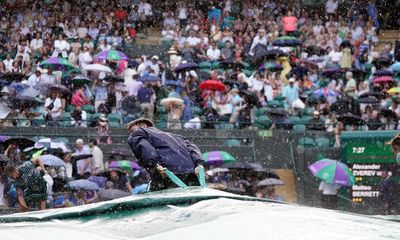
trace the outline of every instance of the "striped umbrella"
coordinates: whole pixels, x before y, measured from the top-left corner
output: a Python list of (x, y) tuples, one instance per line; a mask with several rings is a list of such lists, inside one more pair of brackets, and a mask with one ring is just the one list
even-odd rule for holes
[(337, 184), (345, 186), (351, 186), (355, 184), (355, 178), (353, 174), (349, 168), (345, 164), (335, 160), (327, 159), (322, 159), (308, 166), (309, 169), (314, 176), (330, 184)]
[(62, 149), (63, 152), (69, 152), (71, 151), (69, 147), (63, 142), (49, 138), (43, 138), (45, 139), (40, 139), (37, 143), (41, 144), (44, 147), (48, 149)]
[(124, 60), (128, 60), (128, 58), (123, 52), (116, 50), (106, 50), (101, 52), (94, 58), (97, 60), (112, 60), (117, 61)]
[(48, 68), (50, 68), (56, 71), (62, 71), (64, 72), (74, 70), (75, 68), (67, 59), (61, 58), (50, 58), (43, 61), (38, 65), (42, 68), (50, 69)]
[(207, 164), (214, 165), (227, 163), (232, 162), (236, 162), (236, 159), (230, 154), (224, 151), (210, 151), (212, 152), (207, 152), (203, 154), (203, 158)]

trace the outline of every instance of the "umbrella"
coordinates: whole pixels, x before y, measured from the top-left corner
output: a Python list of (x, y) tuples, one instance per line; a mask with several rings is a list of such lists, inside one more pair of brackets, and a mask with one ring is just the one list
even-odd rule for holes
[(394, 81), (393, 77), (387, 76), (381, 76), (383, 77), (378, 77), (373, 79), (373, 83), (375, 84), (379, 84), (390, 83)]
[(253, 166), (249, 163), (245, 162), (241, 162), (237, 161), (238, 162), (233, 162), (227, 163), (221, 166), (222, 168), (226, 168), (230, 170), (253, 170)]
[(164, 84), (166, 86), (171, 86), (182, 87), (182, 83), (180, 81), (172, 80), (166, 80)]
[(112, 73), (112, 69), (110, 67), (100, 64), (90, 64), (86, 66), (83, 69), (83, 70), (90, 71), (110, 73)]
[(71, 181), (68, 183), (66, 185), (67, 188), (72, 189), (79, 190), (77, 189), (92, 190), (99, 190), (99, 186), (95, 183), (91, 181), (82, 179), (81, 180), (77, 180)]
[(387, 93), (392, 94), (396, 94), (400, 93), (400, 87), (394, 87), (390, 89), (387, 91)]
[(133, 114), (141, 112), (140, 104), (138, 102), (134, 96), (125, 96), (121, 101), (121, 109), (128, 113), (129, 114)]
[(107, 151), (107, 154), (112, 155), (122, 156), (125, 157), (129, 157), (133, 156), (133, 155), (132, 151), (128, 148), (122, 147), (113, 147), (112, 150)]
[(43, 84), (37, 84), (39, 85), (34, 86), (34, 89), (39, 90), (43, 95), (47, 95), (49, 91), (57, 91), (61, 93), (62, 94), (64, 94), (69, 95), (73, 93), (66, 87), (62, 85)]
[(268, 178), (263, 180), (259, 182), (258, 182), (256, 186), (258, 187), (273, 186), (278, 185), (282, 185), (285, 183), (282, 180), (274, 178)]
[(203, 154), (203, 158), (207, 164), (213, 165), (226, 163), (231, 162), (235, 162), (236, 160), (232, 155), (224, 151), (210, 151), (212, 152), (207, 152)]
[(303, 79), (303, 78), (309, 71), (309, 69), (307, 67), (299, 65), (298, 65), (294, 67), (291, 71), (292, 74), (296, 76), (296, 79)]
[(92, 82), (92, 80), (82, 75), (79, 75), (75, 77), (72, 80), (72, 81), (74, 85), (83, 85), (88, 84)]
[(361, 69), (354, 68), (350, 71), (353, 73), (354, 77), (362, 78), (364, 80), (363, 78), (366, 76), (367, 72)]
[(28, 138), (22, 137), (13, 137), (6, 140), (2, 143), (1, 143), (5, 148), (5, 149), (11, 144), (15, 144), (21, 149), (23, 149), (34, 146), (35, 144), (36, 143), (32, 140)]
[(45, 155), (43, 155), (39, 156), (39, 159), (42, 160), (44, 165), (56, 167), (64, 166), (65, 164), (63, 160), (56, 156), (47, 154)]
[(372, 64), (378, 68), (378, 69), (390, 67), (393, 63), (391, 59), (382, 57), (381, 58), (377, 58), (372, 61)]
[(96, 60), (112, 60), (117, 61), (124, 60), (128, 60), (128, 58), (123, 52), (116, 50), (106, 50), (101, 52), (96, 56), (95, 57)]
[(337, 118), (338, 121), (342, 122), (346, 125), (363, 125), (364, 123), (363, 119), (360, 117), (351, 113), (347, 113), (345, 114), (339, 115)]
[(283, 70), (283, 69), (282, 65), (274, 63), (275, 62), (267, 62), (265, 63), (259, 67), (259, 71), (263, 71), (267, 70), (271, 72), (279, 72)]
[(165, 98), (161, 100), (160, 104), (165, 106), (168, 105), (183, 105), (184, 103), (184, 101), (182, 99), (173, 97), (167, 97), (169, 98)]
[(29, 87), (30, 88), (24, 89), (21, 93), (20, 91), (19, 95), (22, 96), (34, 97), (34, 98), (38, 96), (40, 93), (39, 91), (33, 88)]
[(137, 162), (125, 160), (120, 160), (122, 161), (114, 161), (110, 163), (109, 168), (111, 169), (116, 168), (120, 168), (125, 170), (128, 171), (136, 170), (141, 169)]
[(219, 173), (225, 173), (229, 172), (229, 169), (227, 168), (214, 168), (212, 169), (207, 171), (207, 174), (211, 176), (212, 176)]
[(382, 92), (376, 91), (370, 91), (372, 92), (367, 92), (362, 94), (361, 96), (360, 94), (360, 98), (363, 98), (371, 96), (374, 97), (378, 98), (382, 96)]
[(210, 90), (223, 91), (225, 90), (225, 86), (221, 81), (215, 80), (207, 80), (203, 82), (202, 81), (199, 85), (199, 88), (203, 90)]
[(29, 88), (29, 85), (21, 83), (13, 83), (9, 85), (8, 88), (12, 88), (18, 93), (20, 93), (25, 89)]
[(389, 70), (378, 70), (374, 72), (373, 76), (376, 77), (388, 76), (393, 77), (393, 72)]
[(273, 47), (274, 46), (281, 47), (292, 47), (297, 46), (302, 44), (302, 42), (300, 40), (296, 39), (278, 39), (272, 42)]
[(50, 58), (43, 61), (38, 65), (42, 68), (50, 69), (48, 68), (50, 68), (56, 71), (62, 71), (64, 72), (74, 70), (75, 68), (67, 59), (61, 58)]
[(338, 94), (334, 91), (327, 88), (323, 88), (319, 89), (313, 92), (313, 95), (319, 97), (326, 96), (324, 97), (333, 96), (338, 96)]
[(396, 112), (393, 111), (388, 109), (381, 109), (381, 114), (382, 116), (387, 118), (389, 117), (393, 119), (397, 119), (398, 117), (396, 113)]
[(246, 90), (240, 90), (239, 93), (239, 95), (243, 97), (243, 98), (247, 98), (247, 104), (251, 105), (256, 106), (258, 105), (259, 99), (256, 93)]
[(93, 155), (91, 154), (81, 154), (79, 155), (72, 155), (71, 158), (72, 161), (76, 161), (89, 158), (93, 157)]
[(183, 72), (193, 70), (195, 70), (199, 68), (199, 65), (196, 63), (191, 62), (189, 63), (182, 63), (178, 66), (176, 67), (175, 71), (178, 72)]
[(271, 59), (271, 60), (275, 59), (280, 56), (284, 56), (285, 54), (283, 51), (278, 49), (268, 50), (267, 49), (264, 45), (259, 45), (255, 47), (254, 52), (254, 58), (258, 60), (263, 59)]
[(4, 154), (0, 154), (0, 162), (9, 162), (10, 159), (5, 155)]
[(322, 74), (325, 77), (332, 78), (336, 78), (341, 76), (344, 72), (344, 70), (339, 68), (336, 68), (332, 69), (325, 69)]
[(359, 101), (359, 103), (368, 104), (378, 104), (379, 102), (379, 101), (376, 97), (370, 96), (368, 97), (360, 98)]
[(225, 60), (220, 62), (220, 66), (225, 69), (235, 69), (244, 67), (244, 65), (240, 62), (239, 62), (232, 60)]
[(105, 177), (109, 179), (110, 177), (110, 173), (113, 171), (117, 172), (119, 174), (126, 175), (126, 172), (121, 169), (117, 168), (113, 168), (109, 169), (101, 171), (98, 172), (97, 176)]
[(305, 59), (301, 60), (298, 63), (303, 65), (308, 68), (313, 68), (317, 69), (318, 68), (318, 64), (316, 62), (308, 60), (303, 60)]
[(345, 186), (351, 186), (355, 184), (355, 178), (353, 174), (350, 170), (345, 164), (335, 160), (327, 159), (322, 159), (308, 166), (309, 170), (311, 171), (314, 176), (330, 184), (337, 184)]
[(42, 138), (44, 139), (40, 139), (37, 143), (38, 143), (44, 146), (45, 148), (50, 149), (61, 149), (64, 153), (67, 152), (71, 152), (70, 148), (64, 142), (56, 140), (49, 138)]
[(150, 82), (154, 82), (161, 81), (161, 79), (159, 77), (151, 75), (146, 75), (148, 76), (144, 76), (138, 79), (138, 81), (145, 82), (143, 83)]
[(315, 55), (320, 56), (327, 55), (328, 53), (325, 49), (317, 46), (309, 46), (305, 48), (304, 47), (304, 52), (308, 53), (310, 55)]
[(115, 76), (108, 76), (106, 77), (102, 80), (109, 82), (117, 82), (121, 83), (125, 82), (124, 78), (119, 77)]
[(117, 189), (102, 189), (104, 190), (100, 190), (97, 195), (98, 195), (100, 199), (104, 201), (109, 200), (117, 199), (120, 198), (130, 196), (131, 194), (125, 191), (124, 191)]
[(3, 75), (2, 74), (2, 79), (4, 79), (10, 82), (14, 81), (18, 82), (22, 81), (25, 77), (26, 76), (20, 73), (14, 73), (8, 72)]
[(395, 62), (397, 63), (392, 64), (390, 68), (392, 71), (398, 73), (396, 72), (400, 72), (400, 62)]
[(37, 106), (43, 104), (43, 102), (39, 99), (34, 97), (26, 96), (17, 95), (16, 97), (12, 99), (11, 104), (13, 107), (17, 107), (32, 106)]
[(12, 111), (12, 109), (4, 103), (0, 102), (0, 119), (3, 119), (8, 117), (8, 116)]

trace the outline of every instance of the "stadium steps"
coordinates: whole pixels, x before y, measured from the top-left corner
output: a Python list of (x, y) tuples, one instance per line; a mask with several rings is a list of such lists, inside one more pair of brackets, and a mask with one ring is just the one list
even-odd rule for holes
[(379, 35), (379, 41), (377, 45), (375, 46), (374, 51), (380, 52), (380, 51), (384, 50), (386, 44), (390, 43), (394, 44), (397, 39), (399, 39), (400, 30), (382, 30)]

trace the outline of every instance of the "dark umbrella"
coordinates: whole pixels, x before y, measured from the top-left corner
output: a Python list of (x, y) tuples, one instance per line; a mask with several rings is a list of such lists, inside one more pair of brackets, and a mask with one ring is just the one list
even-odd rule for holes
[(18, 82), (22, 81), (25, 77), (26, 76), (20, 73), (15, 73), (7, 72), (9, 73), (5, 73), (2, 77), (2, 79), (4, 79), (10, 82), (14, 81)]
[(351, 113), (347, 113), (342, 115), (341, 115), (337, 117), (337, 120), (341, 122), (346, 125), (361, 125), (365, 124), (364, 120), (360, 117)]
[(306, 74), (307, 76), (308, 70), (309, 69), (303, 66), (299, 66), (299, 65), (295, 67), (291, 70), (291, 72), (295, 77), (296, 75), (296, 79), (303, 79), (303, 78)]
[(15, 144), (21, 149), (23, 149), (34, 146), (35, 144), (36, 143), (32, 140), (28, 138), (22, 137), (13, 137), (8, 139), (2, 143), (0, 144), (4, 146), (4, 150), (5, 149), (11, 144)]
[(183, 72), (193, 70), (195, 70), (199, 68), (199, 65), (196, 63), (191, 62), (189, 63), (182, 63), (177, 67), (176, 67), (175, 71), (178, 72)]
[(317, 46), (307, 46), (309, 47), (305, 47), (303, 51), (309, 54), (310, 55), (315, 55), (320, 56), (327, 55), (328, 53), (325, 49)]
[(239, 93), (240, 96), (248, 98), (247, 99), (247, 104), (254, 105), (252, 106), (257, 106), (259, 102), (259, 99), (256, 93), (246, 90), (240, 90)]
[(343, 48), (352, 48), (352, 46), (353, 46), (349, 40), (345, 40), (341, 43), (340, 47)]
[(232, 60), (225, 60), (220, 62), (220, 66), (225, 69), (233, 69), (242, 68), (244, 65), (240, 62), (239, 62)]
[(359, 103), (368, 104), (378, 104), (379, 102), (379, 101), (376, 97), (370, 96), (366, 97), (364, 97), (359, 99)]
[(0, 162), (9, 162), (10, 160), (6, 155), (2, 154), (0, 154)]
[(108, 153), (106, 154), (112, 155), (124, 157), (133, 157), (133, 153), (132, 152), (129, 148), (115, 147), (111, 150), (106, 152)]
[(145, 82), (143, 83), (150, 82), (154, 82), (161, 81), (161, 79), (159, 77), (150, 75), (146, 75), (148, 76), (144, 76), (138, 79), (138, 81)]
[(372, 64), (379, 69), (386, 68), (390, 67), (393, 63), (391, 59), (382, 57), (381, 58), (377, 58), (372, 61)]
[(292, 47), (297, 46), (302, 44), (303, 43), (299, 40), (295, 39), (278, 39), (280, 40), (276, 40), (272, 42), (273, 47), (274, 46), (281, 47)]
[(57, 91), (61, 93), (62, 94), (64, 94), (69, 95), (73, 93), (66, 87), (62, 85), (44, 84), (39, 84), (35, 86), (34, 85), (34, 89), (36, 89), (40, 91), (42, 95), (48, 95), (48, 92), (51, 91)]
[(257, 173), (258, 176), (262, 176), (264, 178), (271, 178), (280, 179), (280, 178), (276, 172), (271, 169), (263, 167), (263, 166), (257, 163), (250, 163), (250, 164), (252, 167), (252, 171), (256, 173)]
[(92, 82), (92, 80), (82, 75), (81, 75), (74, 77), (72, 80), (73, 84), (76, 85), (83, 85), (88, 84)]
[(230, 162), (232, 163), (227, 163), (222, 165), (221, 168), (226, 168), (230, 170), (252, 170), (253, 168), (253, 167), (250, 163), (244, 162)]
[(138, 102), (134, 96), (127, 96), (123, 98), (121, 104), (121, 108), (128, 113), (131, 114), (139, 113), (141, 111), (140, 106)]
[(364, 78), (367, 74), (367, 72), (363, 70), (355, 68), (354, 68), (350, 71), (352, 72), (354, 77), (364, 79)]
[(111, 168), (113, 169), (109, 169), (98, 172), (97, 176), (103, 177), (107, 177), (105, 178), (110, 179), (111, 175), (109, 174), (113, 171), (117, 172), (120, 175), (126, 175), (126, 172), (123, 170), (119, 168)]
[(303, 65), (308, 68), (313, 68), (317, 69), (318, 68), (318, 64), (316, 62), (308, 60), (300, 60), (298, 63)]
[(389, 76), (393, 76), (393, 72), (389, 70), (378, 70), (374, 72), (373, 76), (376, 77)]
[(36, 97), (24, 96), (19, 95), (12, 99), (11, 103), (12, 107), (21, 108), (19, 107), (32, 106), (37, 106), (43, 104), (43, 103), (40, 99), (34, 98)]
[(284, 52), (282, 50), (276, 49), (271, 50), (267, 50), (267, 46), (263, 45), (260, 44), (256, 46), (253, 51), (254, 53), (254, 58), (257, 62), (257, 60), (269, 59), (271, 60), (275, 59), (280, 56), (285, 56)]
[(171, 86), (182, 87), (182, 83), (180, 81), (174, 80), (166, 80), (164, 84), (166, 86)]
[(360, 98), (373, 97), (374, 97), (378, 98), (382, 96), (382, 92), (374, 91), (370, 92), (362, 93), (364, 94), (360, 95)]
[(325, 77), (331, 78), (340, 77), (344, 72), (344, 70), (339, 68), (335, 68), (333, 69), (325, 69), (322, 74)]
[(117, 189), (102, 189), (104, 190), (100, 190), (98, 193), (99, 198), (104, 201), (116, 199), (129, 196), (132, 195), (128, 193), (128, 192)]
[(109, 82), (116, 82), (123, 83), (125, 81), (124, 78), (119, 77), (115, 76), (107, 76), (102, 80)]
[(393, 119), (397, 119), (398, 118), (396, 112), (393, 111), (388, 109), (383, 109), (382, 108), (381, 113), (382, 116), (387, 118), (390, 117)]
[(74, 161), (76, 161), (89, 158), (93, 157), (93, 155), (91, 154), (83, 154), (79, 155), (75, 155), (71, 156), (71, 160)]

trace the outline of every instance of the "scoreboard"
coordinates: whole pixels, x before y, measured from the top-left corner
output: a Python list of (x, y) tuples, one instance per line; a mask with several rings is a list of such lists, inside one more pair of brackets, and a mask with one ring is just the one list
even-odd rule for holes
[(367, 208), (378, 209), (381, 204), (379, 197), (380, 184), (382, 183), (381, 173), (383, 167), (391, 169), (395, 172), (397, 167), (396, 164), (395, 156), (390, 145), (385, 144), (399, 132), (393, 131), (373, 131), (361, 132), (343, 132), (341, 136), (340, 160), (348, 165), (353, 172), (356, 179), (356, 183), (351, 189), (349, 198), (353, 200), (353, 202), (362, 203)]

